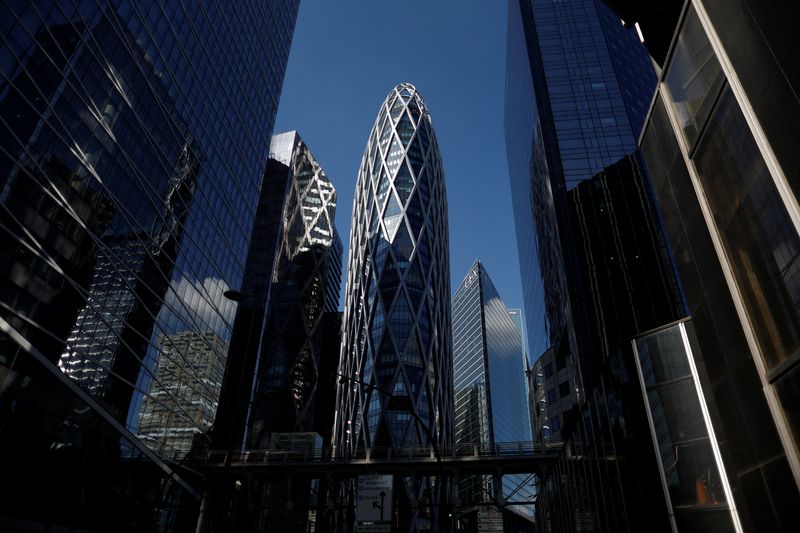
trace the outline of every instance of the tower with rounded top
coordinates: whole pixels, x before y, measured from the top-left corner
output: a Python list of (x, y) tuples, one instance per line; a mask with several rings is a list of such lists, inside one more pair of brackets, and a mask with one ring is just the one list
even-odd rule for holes
[(403, 82), (392, 89), (381, 106), (361, 161), (354, 203), (347, 282), (334, 445), (339, 449), (383, 447), (452, 443), (453, 434), (452, 379), (449, 252), (446, 193), (442, 162), (428, 109), (414, 85)]

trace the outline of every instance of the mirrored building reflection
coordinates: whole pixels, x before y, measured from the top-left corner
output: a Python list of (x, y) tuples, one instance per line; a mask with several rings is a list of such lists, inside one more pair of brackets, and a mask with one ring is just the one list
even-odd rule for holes
[[(225, 364), (235, 306), (223, 293), (242, 284), (245, 257), (297, 11), (297, 1), (243, 2), (235, 12), (217, 4), (194, 10), (184, 4), (119, 1), (70, 3), (13, 2), (0, 6), (0, 140), (0, 243), (6, 252), (0, 256), (0, 412), (4, 479), (0, 514), (37, 525), (116, 530), (135, 524), (145, 529), (168, 519), (165, 510), (179, 500), (197, 506), (196, 480), (164, 459), (172, 454), (170, 438), (151, 448), (137, 437), (142, 406), (157, 403), (186, 424), (185, 431), (201, 439), (210, 421), (194, 415), (186, 397), (203, 398), (205, 412), (213, 417), (216, 375)], [(258, 57), (243, 70), (227, 59), (241, 56)], [(196, 340), (198, 353), (181, 348), (186, 335)], [(137, 490), (149, 495), (138, 500), (128, 497)], [(214, 360), (203, 368), (197, 359)]]

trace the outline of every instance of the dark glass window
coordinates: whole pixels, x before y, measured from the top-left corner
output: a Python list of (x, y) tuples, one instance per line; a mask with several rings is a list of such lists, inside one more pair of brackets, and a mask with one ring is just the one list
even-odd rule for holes
[(544, 367), (544, 375), (545, 379), (547, 379), (553, 376), (553, 370), (552, 363), (547, 363)]
[(564, 354), (558, 354), (556, 357), (556, 366), (557, 370), (561, 370), (565, 368), (566, 368), (566, 355)]
[(556, 401), (557, 401), (557, 393), (555, 388), (553, 388), (547, 391), (547, 398), (548, 402), (552, 403)]
[(565, 381), (559, 385), (559, 394), (561, 398), (564, 398), (569, 396), (571, 390), (569, 381)]
[(694, 162), (717, 227), (757, 336), (769, 370), (775, 369), (800, 350), (800, 240), (776, 187), (730, 88), (726, 88), (698, 146)]
[(689, 147), (694, 144), (701, 128), (709, 114), (725, 78), (720, 66), (694, 8), (690, 7), (679, 35), (665, 81), (673, 102), (676, 114), (681, 123), (681, 127)]

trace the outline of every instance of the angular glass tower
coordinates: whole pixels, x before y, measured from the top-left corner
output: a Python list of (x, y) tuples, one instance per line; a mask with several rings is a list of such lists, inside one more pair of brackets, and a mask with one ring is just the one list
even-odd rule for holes
[(334, 224), (336, 208), (336, 192), (331, 182), (297, 132), (293, 131), (273, 136), (270, 158), (276, 163), (267, 171), (288, 177), (288, 189), (284, 205), (279, 241), (272, 277), (267, 325), (262, 338), (261, 355), (248, 426), (248, 447), (265, 448), (269, 446), (271, 432), (308, 432), (313, 431), (317, 382), (319, 377), (323, 314), (338, 310), (341, 275), (342, 244)]
[[(342, 384), (338, 387), (333, 443), (341, 451), (358, 447), (392, 446), (396, 447), (434, 442), (439, 445), (453, 442), (453, 410), (450, 326), (450, 282), (446, 192), (441, 159), (428, 110), (413, 84), (401, 83), (386, 96), (371, 132), (360, 167), (353, 211), (340, 369)], [(408, 500), (417, 501), (425, 491), (424, 483), (406, 487)]]
[[(200, 10), (178, 2), (111, 0), (102, 2), (3, 2), (0, 6), (0, 262), (0, 456), (15, 459), (3, 464), (4, 482), (0, 492), (0, 514), (46, 529), (45, 525), (91, 530), (156, 529), (162, 475), (192, 499), (196, 491), (164, 459), (196, 436), (203, 440), (215, 407), (220, 372), (227, 363), (236, 304), (224, 294), (242, 287), (245, 261), (298, 7), (298, 0), (240, 1), (235, 6), (207, 3)], [(154, 402), (159, 403), (158, 418), (187, 434), (187, 439), (137, 439), (142, 405), (155, 416)], [(154, 498), (128, 498), (132, 492), (153, 494)], [(196, 397), (206, 404), (199, 412), (193, 405)], [(132, 467), (130, 454), (143, 458)], [(240, 56), (259, 60), (237, 62)]]
[(557, 530), (579, 520), (596, 529), (664, 531), (668, 523), (653, 456), (646, 440), (647, 416), (631, 376), (636, 371), (629, 338), (682, 317), (683, 306), (653, 200), (650, 185), (636, 141), (645, 117), (656, 80), (651, 63), (634, 29), (625, 28), (619, 18), (600, 0), (509, 0), (506, 100), (506, 139), (529, 341), (534, 361), (531, 388), (535, 396), (534, 439), (552, 443), (565, 442), (585, 450), (580, 469), (567, 453), (540, 486), (537, 509), (542, 524), (551, 520)]
[[(455, 406), (455, 439), (457, 444), (465, 443), (490, 445), (499, 442), (531, 442), (525, 378), (526, 361), (517, 324), (497, 292), (483, 265), (477, 261), (470, 270), (453, 297), (453, 355)], [(459, 501), (465, 505), (490, 501), (499, 489), (491, 476), (471, 476), (459, 480)], [(509, 475), (502, 478), (502, 491), (504, 496), (513, 495), (513, 501), (522, 501), (533, 495), (526, 475)], [(519, 513), (528, 514), (523, 507), (514, 507)]]

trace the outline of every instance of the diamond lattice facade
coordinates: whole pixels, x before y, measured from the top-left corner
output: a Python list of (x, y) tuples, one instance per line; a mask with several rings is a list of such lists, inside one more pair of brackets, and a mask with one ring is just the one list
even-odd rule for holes
[(270, 298), (268, 323), (262, 341), (262, 357), (249, 424), (249, 447), (266, 448), (273, 432), (308, 432), (314, 427), (315, 400), (319, 373), (323, 314), (337, 310), (340, 290), (342, 245), (334, 224), (336, 205), (336, 190), (297, 132), (293, 131), (273, 136), (270, 158), (276, 163), (267, 171), (288, 176), (288, 188), (284, 206)]
[[(338, 389), (333, 444), (342, 452), (357, 447), (394, 447), (432, 443), (440, 445), (453, 443), (452, 363), (451, 359), (449, 257), (446, 196), (442, 164), (430, 116), (423, 101), (413, 85), (403, 83), (394, 88), (385, 99), (369, 138), (359, 172), (350, 239), (350, 253), (339, 373), (344, 377)], [(400, 495), (400, 523), (423, 525), (428, 508), (415, 505), (428, 494), (444, 494), (430, 478), (413, 483), (408, 479), (395, 489)]]
[(442, 444), (452, 441), (452, 370), (451, 366), (449, 256), (446, 195), (441, 159), (427, 108), (414, 86), (400, 83), (386, 98), (369, 138), (359, 173), (350, 240), (351, 246), (346, 294), (341, 374), (356, 379), (338, 390), (334, 440), (339, 447), (399, 446), (429, 442), (432, 438)]

